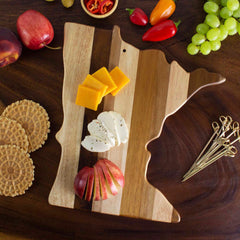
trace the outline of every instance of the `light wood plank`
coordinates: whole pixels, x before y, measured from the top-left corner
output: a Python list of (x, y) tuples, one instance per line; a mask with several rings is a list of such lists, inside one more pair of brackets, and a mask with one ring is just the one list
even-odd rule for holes
[(66, 23), (64, 31), (64, 47), (63, 51), (64, 67), (64, 72), (63, 95), (62, 94), (64, 118), (62, 127), (56, 136), (57, 139), (61, 145), (62, 149), (61, 157), (57, 175), (49, 196), (48, 200), (50, 204), (60, 206), (71, 208), (74, 208), (75, 195), (73, 186), (75, 177), (77, 173), (80, 154), (80, 148), (85, 109), (75, 104), (76, 95), (78, 86), (84, 79), (89, 72), (90, 68), (92, 50), (94, 31), (93, 27), (70, 23)]
[(170, 66), (169, 84), (167, 102), (166, 110), (166, 114), (164, 115), (168, 116), (172, 114), (178, 110), (186, 101), (188, 97), (189, 80), (190, 74), (183, 69), (176, 61), (173, 61)]

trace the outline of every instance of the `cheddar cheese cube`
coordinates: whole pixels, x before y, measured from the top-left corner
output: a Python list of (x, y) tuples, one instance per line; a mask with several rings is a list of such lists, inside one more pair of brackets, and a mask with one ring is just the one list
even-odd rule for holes
[(96, 111), (99, 103), (101, 101), (102, 95), (101, 97), (101, 92), (95, 89), (90, 88), (82, 85), (79, 85), (76, 99), (76, 104), (93, 110)]
[(117, 87), (109, 73), (107, 69), (105, 68), (107, 67), (103, 67), (101, 68), (91, 75), (94, 77), (98, 80), (109, 87), (107, 89), (106, 91), (105, 94), (106, 95), (112, 91), (117, 88)]
[(100, 91), (101, 95), (101, 98), (99, 103), (101, 102), (102, 98), (105, 94), (108, 87), (108, 86), (104, 84), (98, 80), (94, 77), (89, 74), (88, 74), (84, 81), (83, 81), (82, 85), (87, 87), (92, 88), (98, 91)]
[(110, 73), (110, 75), (115, 83), (117, 87), (117, 88), (112, 91), (111, 93), (114, 97), (130, 80), (120, 69), (120, 68), (116, 66)]

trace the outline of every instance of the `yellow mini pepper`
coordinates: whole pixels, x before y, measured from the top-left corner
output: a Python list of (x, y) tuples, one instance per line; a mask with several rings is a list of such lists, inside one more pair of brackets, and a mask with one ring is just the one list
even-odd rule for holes
[(160, 22), (161, 21), (168, 19), (174, 12), (176, 8), (176, 6), (174, 0), (159, 0), (159, 1), (151, 13), (150, 18), (150, 24), (153, 25), (154, 25)]

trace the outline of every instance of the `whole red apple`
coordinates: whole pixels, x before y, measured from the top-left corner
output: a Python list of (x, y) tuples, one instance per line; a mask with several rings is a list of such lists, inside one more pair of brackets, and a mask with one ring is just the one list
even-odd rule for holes
[(6, 28), (0, 27), (0, 67), (3, 67), (14, 62), (18, 59), (21, 54), (22, 50), (22, 46), (20, 42), (17, 38), (16, 36), (10, 29)]
[(35, 10), (27, 10), (17, 18), (17, 30), (20, 37), (20, 38), (25, 46), (30, 49), (35, 50), (40, 49), (49, 44), (53, 39), (54, 35), (54, 31), (52, 25), (48, 19), (42, 14), (39, 12)]

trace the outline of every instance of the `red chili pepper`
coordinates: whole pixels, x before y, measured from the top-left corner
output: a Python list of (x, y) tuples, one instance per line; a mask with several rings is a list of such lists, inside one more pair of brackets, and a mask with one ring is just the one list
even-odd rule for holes
[(167, 19), (169, 20), (165, 20), (157, 24), (152, 27), (146, 32), (145, 33), (142, 38), (143, 41), (150, 41), (155, 42), (164, 40), (172, 37), (176, 34), (178, 25), (179, 25), (181, 21), (179, 21), (176, 23), (171, 20)]
[(148, 21), (148, 17), (147, 16), (143, 10), (139, 8), (131, 9), (127, 8), (125, 9), (129, 12), (130, 20), (131, 22), (137, 25), (143, 26), (147, 25)]
[(99, 12), (100, 8), (100, 0), (89, 0), (86, 4), (86, 6), (89, 12), (93, 13), (94, 14)]
[(113, 6), (113, 2), (110, 0), (104, 0), (100, 5), (100, 13), (103, 14), (104, 14), (110, 11), (111, 10)]

